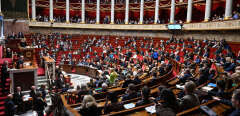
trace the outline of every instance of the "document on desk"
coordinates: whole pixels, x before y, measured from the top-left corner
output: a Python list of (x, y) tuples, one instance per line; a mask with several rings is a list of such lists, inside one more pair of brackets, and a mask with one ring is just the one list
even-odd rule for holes
[(134, 103), (130, 103), (128, 104), (124, 104), (124, 108), (126, 109), (130, 109), (135, 107), (135, 104)]
[(151, 114), (157, 113), (156, 112), (155, 106), (148, 106), (150, 107), (146, 107), (145, 110)]

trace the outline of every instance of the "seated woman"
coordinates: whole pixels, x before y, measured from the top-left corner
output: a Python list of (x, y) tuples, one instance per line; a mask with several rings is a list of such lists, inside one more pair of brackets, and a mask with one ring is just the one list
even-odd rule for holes
[(175, 95), (172, 91), (172, 90), (165, 88), (161, 90), (161, 94), (160, 97), (162, 101), (163, 99), (163, 102), (161, 103), (157, 103), (155, 107), (156, 107), (156, 112), (157, 116), (175, 116), (176, 114), (179, 110), (179, 105), (178, 103)]
[(144, 105), (152, 102), (151, 101), (149, 98), (150, 94), (150, 89), (146, 86), (145, 85), (142, 89), (141, 93), (142, 97), (142, 99), (137, 102), (136, 105), (137, 106)]
[[(113, 111), (118, 111), (122, 109), (123, 107), (124, 106), (120, 103), (118, 101), (117, 93), (115, 92), (111, 92), (109, 93), (108, 93), (105, 104), (104, 109), (104, 114), (107, 114)], [(111, 101), (110, 102), (110, 103), (107, 102)]]
[(85, 95), (83, 99), (82, 105), (81, 105), (79, 113), (83, 116), (95, 116), (100, 115), (100, 111), (98, 109), (97, 104), (94, 98), (95, 97), (93, 97), (90, 95)]
[(194, 95), (194, 92), (196, 88), (196, 86), (194, 82), (193, 81), (189, 81), (188, 83), (187, 81), (184, 87), (185, 96), (181, 99), (180, 98), (180, 102), (179, 105), (180, 103), (180, 108), (182, 111), (185, 110), (189, 109), (198, 105), (200, 105), (200, 102), (198, 97), (195, 93)]
[(132, 84), (129, 84), (127, 89), (126, 92), (127, 93), (122, 96), (122, 101), (129, 100), (137, 97), (138, 96), (136, 91), (135, 90), (135, 85), (131, 83)]

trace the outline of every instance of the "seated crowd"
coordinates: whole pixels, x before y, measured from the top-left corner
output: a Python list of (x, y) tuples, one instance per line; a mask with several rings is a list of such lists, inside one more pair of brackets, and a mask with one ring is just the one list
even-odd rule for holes
[[(167, 40), (155, 39), (152, 38), (128, 37), (90, 36), (86, 36), (81, 40), (77, 40), (71, 35), (65, 35), (58, 33), (53, 33), (46, 35), (38, 33), (33, 33), (26, 41), (29, 46), (34, 46), (34, 48), (39, 49), (39, 57), (48, 56), (56, 60), (58, 66), (56, 68), (56, 78), (53, 82), (52, 88), (58, 90), (62, 93), (72, 93), (73, 90), (77, 95), (76, 103), (81, 103), (79, 113), (83, 115), (95, 115), (108, 114), (115, 111), (120, 111), (124, 109), (124, 104), (136, 98), (135, 103), (136, 107), (154, 103), (157, 115), (174, 115), (185, 110), (195, 107), (211, 99), (215, 99), (222, 103), (231, 104), (236, 110), (230, 115), (235, 116), (239, 115), (238, 111), (240, 99), (238, 94), (240, 93), (237, 88), (233, 93), (232, 102), (228, 101), (232, 92), (228, 93), (226, 91), (235, 87), (238, 88), (239, 82), (239, 69), (238, 65), (240, 58), (240, 53), (235, 55), (236, 51), (232, 50), (230, 45), (223, 39), (221, 41), (204, 39), (203, 41), (197, 40), (192, 37), (187, 39), (173, 37)], [(65, 64), (79, 66), (86, 66), (98, 69), (99, 73), (95, 79), (91, 79), (88, 84), (79, 85), (75, 88), (72, 88), (70, 83), (67, 83), (65, 79), (66, 74), (61, 66)], [(179, 92), (175, 92), (171, 86), (167, 84), (162, 84), (159, 80), (173, 70), (173, 62), (177, 62), (181, 70), (173, 79), (178, 81), (173, 85), (179, 84), (185, 87)], [(46, 105), (44, 101), (46, 93), (44, 87), (40, 94), (36, 93), (35, 87), (32, 87), (31, 96), (36, 104), (42, 104), (41, 108), (37, 109), (37, 113), (41, 116)], [(208, 92), (204, 97), (197, 94), (196, 91), (201, 87), (209, 83), (216, 83), (217, 87)], [(10, 95), (6, 106), (10, 111), (6, 111), (10, 113), (15, 110), (14, 104), (22, 104), (13, 100), (12, 95)], [(105, 96), (103, 109), (99, 108), (97, 95), (103, 94)], [(111, 89), (118, 87), (125, 91), (121, 94), (111, 90)], [(8, 37), (9, 39), (22, 38), (20, 33), (17, 35), (13, 34)], [(157, 95), (153, 94), (152, 89), (158, 87)], [(222, 67), (221, 73), (216, 67)], [(140, 87), (141, 83), (148, 83)], [(17, 90), (21, 91), (20, 86)], [(149, 81), (144, 80), (149, 79)]]
[[(232, 16), (230, 19), (236, 20), (239, 19), (240, 11), (240, 4), (237, 4), (235, 8), (234, 9)], [(212, 18), (211, 16), (211, 21), (223, 21), (224, 19), (224, 14), (213, 14)], [(53, 18), (53, 22), (61, 23), (65, 23), (66, 21), (66, 17), (64, 16), (54, 16)], [(42, 22), (49, 22), (49, 16), (43, 15), (38, 14), (36, 18), (37, 21)], [(80, 16), (76, 15), (74, 16), (70, 16), (70, 23), (81, 23), (82, 21)], [(154, 17), (145, 17), (143, 23), (144, 24), (154, 24)], [(96, 18), (90, 17), (86, 17), (85, 22), (85, 23), (90, 24), (96, 24)], [(101, 23), (104, 24), (110, 24), (110, 16), (106, 16), (102, 19)], [(139, 24), (139, 19), (132, 19), (132, 17), (130, 17), (129, 24)], [(116, 18), (115, 19), (114, 23), (117, 24), (125, 24), (124, 19), (120, 19)], [(157, 24), (165, 24), (170, 21), (169, 20), (163, 19), (159, 18), (161, 19), (158, 19)], [(177, 20), (173, 23), (183, 24), (185, 22), (182, 20)], [(111, 0), (105, 0), (100, 2), (107, 3), (111, 3)], [(124, 0), (119, 0), (116, 2), (122, 3), (123, 1)], [(137, 3), (141, 0), (135, 0), (135, 2), (133, 1), (135, 3)], [(153, 0), (148, 0), (151, 1)], [(91, 3), (90, 1), (89, 3)]]

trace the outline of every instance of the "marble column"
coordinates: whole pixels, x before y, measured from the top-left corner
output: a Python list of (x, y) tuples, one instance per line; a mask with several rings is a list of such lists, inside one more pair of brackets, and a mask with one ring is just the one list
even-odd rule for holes
[(126, 1), (125, 10), (125, 24), (128, 24), (129, 18), (129, 0), (124, 0)]
[(36, 5), (35, 0), (32, 0), (32, 21), (36, 21)]
[(50, 0), (50, 5), (49, 3), (50, 9), (49, 7), (50, 12), (49, 10), (50, 17), (49, 15), (50, 22), (53, 22), (53, 0)]
[(69, 9), (70, 5), (69, 7), (70, 3), (69, 5), (69, 0), (66, 0), (66, 23), (67, 23), (71, 22), (69, 20)]
[(82, 10), (81, 19), (81, 23), (85, 23), (85, 0), (82, 0)]
[(114, 4), (115, 0), (111, 0), (111, 24), (114, 24), (114, 8), (115, 2)]
[(0, 1), (0, 13), (1, 11), (1, 0)]
[(144, 0), (141, 0), (140, 5), (140, 15), (139, 24), (143, 24), (144, 10)]
[(154, 24), (157, 24), (157, 22), (159, 18), (159, 0), (156, 0), (155, 7), (155, 17)]
[(188, 0), (187, 13), (187, 17), (186, 22), (189, 23), (192, 21), (192, 3), (193, 5), (192, 0)]
[[(5, 40), (4, 33), (4, 20), (3, 15), (1, 11), (1, 0), (0, 1), (0, 44), (4, 43), (5, 42), (4, 38)], [(1, 55), (2, 57), (2, 54)]]
[(212, 1), (210, 0), (206, 0), (205, 11), (205, 16), (204, 21), (206, 22), (210, 20), (211, 12), (211, 6), (212, 2), (211, 4)]
[(231, 18), (232, 16), (232, 12), (233, 0), (226, 0), (225, 14), (225, 15), (224, 19), (227, 20)]
[(96, 24), (99, 24), (100, 22), (100, 0), (97, 0), (97, 4), (96, 15)]
[(170, 23), (174, 23), (175, 21), (175, 0), (171, 0), (171, 8), (170, 19)]

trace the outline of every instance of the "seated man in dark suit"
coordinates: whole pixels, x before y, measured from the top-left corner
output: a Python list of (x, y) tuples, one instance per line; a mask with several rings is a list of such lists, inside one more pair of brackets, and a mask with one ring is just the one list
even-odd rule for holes
[(4, 61), (4, 64), (2, 65), (1, 72), (1, 80), (2, 92), (5, 93), (6, 93), (5, 89), (6, 79), (7, 78), (9, 77), (8, 66), (8, 61)]
[(24, 48), (27, 46), (26, 39), (24, 37), (20, 42), (20, 46)]
[(13, 99), (16, 106), (17, 104), (17, 114), (22, 114), (24, 111), (23, 107), (24, 109), (23, 102), (23, 95), (21, 89), (21, 88), (19, 85), (16, 89), (16, 91), (13, 96)]
[(184, 83), (192, 77), (192, 75), (189, 69), (186, 69), (183, 75), (178, 77), (179, 79), (179, 81), (180, 83)]
[(122, 86), (122, 88), (124, 88), (129, 87), (127, 86), (131, 83), (135, 83), (134, 82), (131, 78), (130, 75), (127, 75), (127, 76)]
[(200, 85), (203, 84), (208, 81), (208, 75), (207, 75), (203, 72), (207, 69), (200, 69), (199, 73), (201, 74), (199, 74), (200, 76), (196, 83), (198, 84), (196, 85)]
[(12, 58), (12, 52), (10, 48), (7, 48), (6, 53), (6, 58)]
[(225, 88), (226, 84), (224, 80), (218, 80), (217, 83), (217, 87), (207, 93), (212, 96), (222, 97), (220, 98), (225, 98), (227, 95), (226, 91), (225, 93)]
[[(118, 97), (116, 96), (118, 96), (116, 92), (111, 92), (107, 94), (106, 101), (104, 107), (104, 114), (106, 114), (114, 111), (118, 111), (122, 109), (123, 109), (123, 105), (119, 102), (118, 101)], [(110, 103), (107, 102), (111, 101), (110, 102)]]
[(122, 101), (129, 100), (137, 97), (137, 92), (135, 90), (135, 85), (131, 83), (131, 84), (128, 85), (128, 89), (126, 91), (126, 95), (125, 93), (122, 97)]
[(218, 97), (214, 97), (212, 98), (222, 103), (233, 107), (234, 111), (230, 113), (231, 114), (227, 116), (240, 116), (240, 89), (236, 89), (233, 93), (231, 100), (225, 99), (221, 99)]
[(7, 99), (5, 101), (5, 105), (4, 103), (5, 109), (5, 115), (8, 116), (14, 116), (15, 110), (15, 105), (13, 101), (13, 95), (11, 94), (9, 94)]
[(194, 92), (196, 88), (196, 86), (194, 82), (190, 81), (191, 82), (186, 82), (186, 83), (184, 87), (185, 96), (180, 100), (180, 106), (181, 110), (186, 110), (190, 108), (194, 107), (201, 104), (200, 103), (198, 96), (195, 94), (194, 93)]
[(36, 93), (37, 91), (35, 86), (32, 86), (31, 89), (30, 93), (30, 97), (34, 98), (33, 99), (33, 102), (36, 98)]
[(45, 108), (47, 105), (43, 100), (41, 96), (41, 93), (36, 93), (36, 99), (34, 105), (36, 111), (38, 115), (39, 116), (44, 116), (44, 112), (43, 112)]
[(20, 56), (20, 57), (17, 62), (16, 65), (17, 70), (18, 69), (23, 68), (24, 60), (24, 56)]
[(151, 101), (149, 97), (150, 95), (150, 89), (146, 86), (145, 85), (142, 89), (141, 93), (142, 95), (142, 99), (137, 102), (136, 105), (137, 106), (144, 105), (150, 103), (151, 103)]

